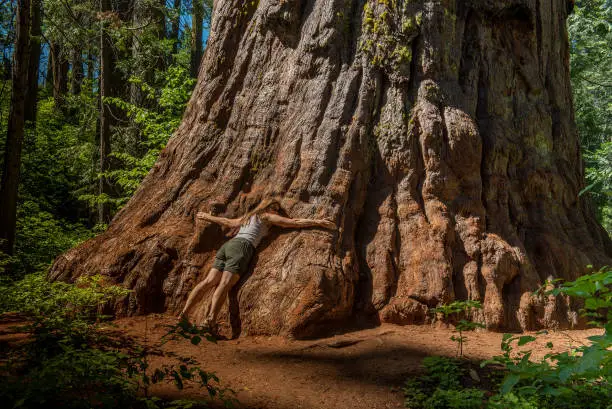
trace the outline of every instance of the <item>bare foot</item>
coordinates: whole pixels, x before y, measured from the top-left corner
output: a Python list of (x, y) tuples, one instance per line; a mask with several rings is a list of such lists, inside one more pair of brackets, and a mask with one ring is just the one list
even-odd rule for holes
[(189, 320), (187, 314), (183, 312), (181, 312), (177, 317), (178, 322), (185, 322), (189, 323)]
[(217, 323), (207, 318), (203, 323), (201, 328), (205, 331), (209, 332), (212, 336), (217, 337), (218, 337), (218, 327)]

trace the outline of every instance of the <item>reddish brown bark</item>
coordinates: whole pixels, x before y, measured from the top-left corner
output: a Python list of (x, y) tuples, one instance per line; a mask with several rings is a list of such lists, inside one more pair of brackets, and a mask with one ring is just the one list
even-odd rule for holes
[(229, 216), (239, 215), (245, 205), (271, 195), (280, 195), (291, 217), (331, 217), (341, 229), (336, 235), (320, 231), (275, 231), (259, 250), (250, 274), (241, 280), (227, 310), (235, 332), (245, 334), (283, 334), (302, 337), (329, 331), (362, 317), (398, 323), (426, 322), (428, 308), (455, 299), (475, 299), (485, 304), (480, 318), (489, 328), (512, 329), (570, 325), (576, 318), (569, 301), (539, 298), (531, 293), (549, 277), (576, 278), (588, 265), (612, 264), (612, 244), (579, 192), (585, 181), (573, 116), (568, 68), (567, 1), (392, 1), (306, 0), (244, 2), (235, 0), (215, 3), (211, 32), (198, 83), (180, 127), (134, 197), (116, 217), (107, 232), (58, 258), (51, 272), (51, 279), (73, 280), (79, 275), (99, 272), (135, 291), (115, 307), (121, 315), (180, 309), (190, 289), (203, 278), (224, 238), (218, 227), (194, 223), (195, 212), (210, 209)]

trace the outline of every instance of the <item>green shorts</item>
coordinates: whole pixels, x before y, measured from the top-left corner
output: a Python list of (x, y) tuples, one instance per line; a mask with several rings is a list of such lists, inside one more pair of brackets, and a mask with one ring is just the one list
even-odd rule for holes
[(241, 238), (233, 238), (227, 242), (217, 251), (213, 265), (213, 267), (220, 271), (227, 271), (240, 275), (246, 272), (255, 250), (252, 244), (248, 240)]

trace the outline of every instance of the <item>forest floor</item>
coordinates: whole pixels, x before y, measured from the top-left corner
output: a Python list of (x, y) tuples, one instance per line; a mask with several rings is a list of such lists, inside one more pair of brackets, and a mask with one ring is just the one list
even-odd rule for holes
[[(289, 340), (281, 337), (248, 337), (214, 343), (202, 341), (197, 347), (186, 340), (170, 341), (161, 347), (165, 355), (151, 357), (151, 367), (177, 362), (169, 355), (191, 356), (198, 360), (202, 368), (216, 373), (222, 386), (235, 390), (239, 401), (238, 408), (253, 409), (378, 409), (403, 407), (402, 385), (406, 378), (419, 372), (422, 359), (429, 355), (456, 356), (457, 344), (449, 339), (453, 333), (451, 328), (424, 326), (400, 326), (385, 324), (379, 327), (347, 333), (323, 339), (304, 341)], [(117, 320), (118, 329), (142, 342), (146, 334), (148, 344), (153, 345), (167, 332), (165, 325), (175, 324), (177, 319), (162, 315), (145, 316)], [(553, 351), (559, 351), (580, 345), (589, 336), (602, 333), (596, 329), (575, 331), (551, 331), (523, 348), (533, 350), (533, 356), (536, 360), (551, 351), (545, 345), (550, 341), (554, 346)], [(501, 333), (480, 331), (467, 334), (468, 340), (463, 354), (469, 359), (480, 361), (500, 354)], [(179, 399), (207, 397), (206, 391), (190, 385), (180, 392), (172, 384), (154, 385), (152, 393), (163, 398)]]

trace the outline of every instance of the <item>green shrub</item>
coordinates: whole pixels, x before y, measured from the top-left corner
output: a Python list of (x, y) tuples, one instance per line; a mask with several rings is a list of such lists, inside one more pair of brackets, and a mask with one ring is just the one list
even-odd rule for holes
[(426, 400), (424, 404), (424, 409), (478, 409), (483, 407), (484, 401), (484, 391), (478, 389), (472, 388), (457, 390), (448, 390), (437, 388), (429, 399)]
[(484, 400), (484, 391), (473, 388), (464, 389), (461, 380), (465, 372), (459, 360), (437, 356), (423, 358), (424, 373), (417, 378), (410, 378), (405, 383), (403, 389), (406, 407), (412, 409), (463, 409), (482, 408)]
[[(403, 389), (406, 407), (413, 409), (444, 409), (475, 408), (506, 409), (510, 408), (527, 409), (610, 409), (612, 366), (612, 268), (605, 267), (597, 271), (583, 276), (572, 282), (565, 283), (558, 281), (546, 284), (539, 292), (546, 296), (569, 296), (583, 301), (582, 315), (588, 318), (591, 324), (605, 329), (603, 334), (589, 337), (589, 343), (566, 352), (546, 354), (542, 360), (533, 362), (531, 350), (516, 351), (516, 347), (522, 347), (536, 340), (537, 336), (504, 334), (501, 346), (502, 354), (482, 363), (481, 367), (492, 363), (493, 376), (504, 375), (499, 392), (487, 400), (485, 391), (465, 387), (464, 371), (461, 366), (462, 362), (442, 357), (429, 357), (423, 360), (424, 374), (419, 377), (407, 380)], [(450, 304), (438, 311), (447, 316), (461, 311), (462, 305)], [(546, 291), (553, 283), (555, 288)], [(554, 347), (550, 342), (548, 348)]]
[(498, 395), (493, 396), (489, 401), (487, 405), (487, 409), (506, 409), (510, 408), (515, 409), (540, 409), (540, 407), (534, 398), (528, 399), (524, 397), (515, 395), (515, 394), (511, 392), (506, 394)]
[(38, 204), (33, 201), (27, 200), (19, 205), (16, 238), (15, 256), (11, 268), (11, 276), (22, 277), (27, 274), (45, 270), (58, 255), (85, 240), (93, 236), (93, 232), (79, 223), (73, 223), (60, 219), (48, 212), (41, 210)]
[(455, 331), (460, 335), (456, 336), (454, 335), (450, 337), (451, 340), (457, 343), (457, 355), (461, 357), (463, 356), (463, 345), (467, 342), (467, 338), (463, 333), (470, 331), (474, 331), (478, 328), (485, 328), (485, 325), (472, 321), (469, 317), (473, 310), (478, 309), (482, 309), (482, 305), (479, 301), (471, 300), (465, 301), (455, 301), (449, 304), (442, 305), (431, 310), (432, 313), (442, 315), (446, 320), (450, 319), (456, 322), (455, 325)]
[(127, 363), (127, 357), (115, 351), (103, 351), (96, 349), (77, 349), (70, 347), (63, 347), (59, 353), (28, 370), (23, 376), (7, 376), (2, 379), (3, 384), (0, 388), (0, 396), (4, 402), (8, 402), (8, 407), (31, 408), (43, 407), (72, 408), (84, 408), (93, 407), (116, 408), (129, 407), (134, 402), (137, 388), (137, 383), (125, 375), (124, 369)]
[(456, 389), (461, 387), (460, 381), (461, 377), (464, 373), (464, 369), (460, 367), (459, 362), (456, 360), (449, 358), (437, 356), (425, 357), (422, 363), (425, 369), (426, 375), (420, 378), (424, 385), (430, 387), (437, 387), (445, 389)]
[[(105, 285), (103, 278), (98, 276), (80, 278), (75, 285), (60, 282), (48, 283), (42, 274), (32, 274), (19, 281), (0, 286), (0, 312), (19, 312), (24, 322), (14, 329), (18, 332), (30, 334), (26, 342), (15, 346), (0, 366), (0, 398), (7, 407), (22, 408), (56, 407), (79, 408), (125, 408), (200, 407), (205, 403), (183, 401), (171, 403), (149, 396), (150, 385), (162, 382), (172, 382), (181, 390), (187, 382), (206, 388), (210, 398), (215, 397), (227, 403), (233, 403), (232, 390), (220, 388), (215, 374), (202, 370), (193, 358), (174, 356), (177, 363), (150, 369), (148, 357), (152, 349), (159, 350), (161, 345), (141, 345), (132, 340), (117, 337), (99, 326), (109, 317), (103, 314), (104, 306), (118, 297), (127, 295), (128, 291), (121, 287)], [(170, 335), (187, 333), (192, 343), (196, 343), (192, 337), (211, 338), (209, 333), (180, 323), (170, 328)]]
[[(500, 391), (501, 396), (493, 398), (491, 405), (496, 405), (506, 399), (519, 399), (522, 404), (537, 404), (539, 408), (581, 408), (587, 398), (590, 409), (608, 408), (612, 389), (610, 382), (612, 378), (612, 325), (610, 319), (612, 315), (612, 268), (604, 267), (598, 271), (584, 276), (572, 282), (557, 284), (556, 288), (543, 292), (547, 295), (565, 295), (584, 300), (584, 307), (581, 311), (582, 315), (589, 318), (592, 324), (604, 328), (604, 334), (588, 337), (590, 343), (565, 352), (546, 354), (541, 361), (531, 361), (531, 350), (515, 352), (513, 344), (522, 346), (534, 341), (537, 337), (504, 335), (502, 342), (503, 354), (483, 363), (485, 365), (490, 362), (501, 364), (506, 372)], [(552, 343), (547, 346), (552, 349)]]

